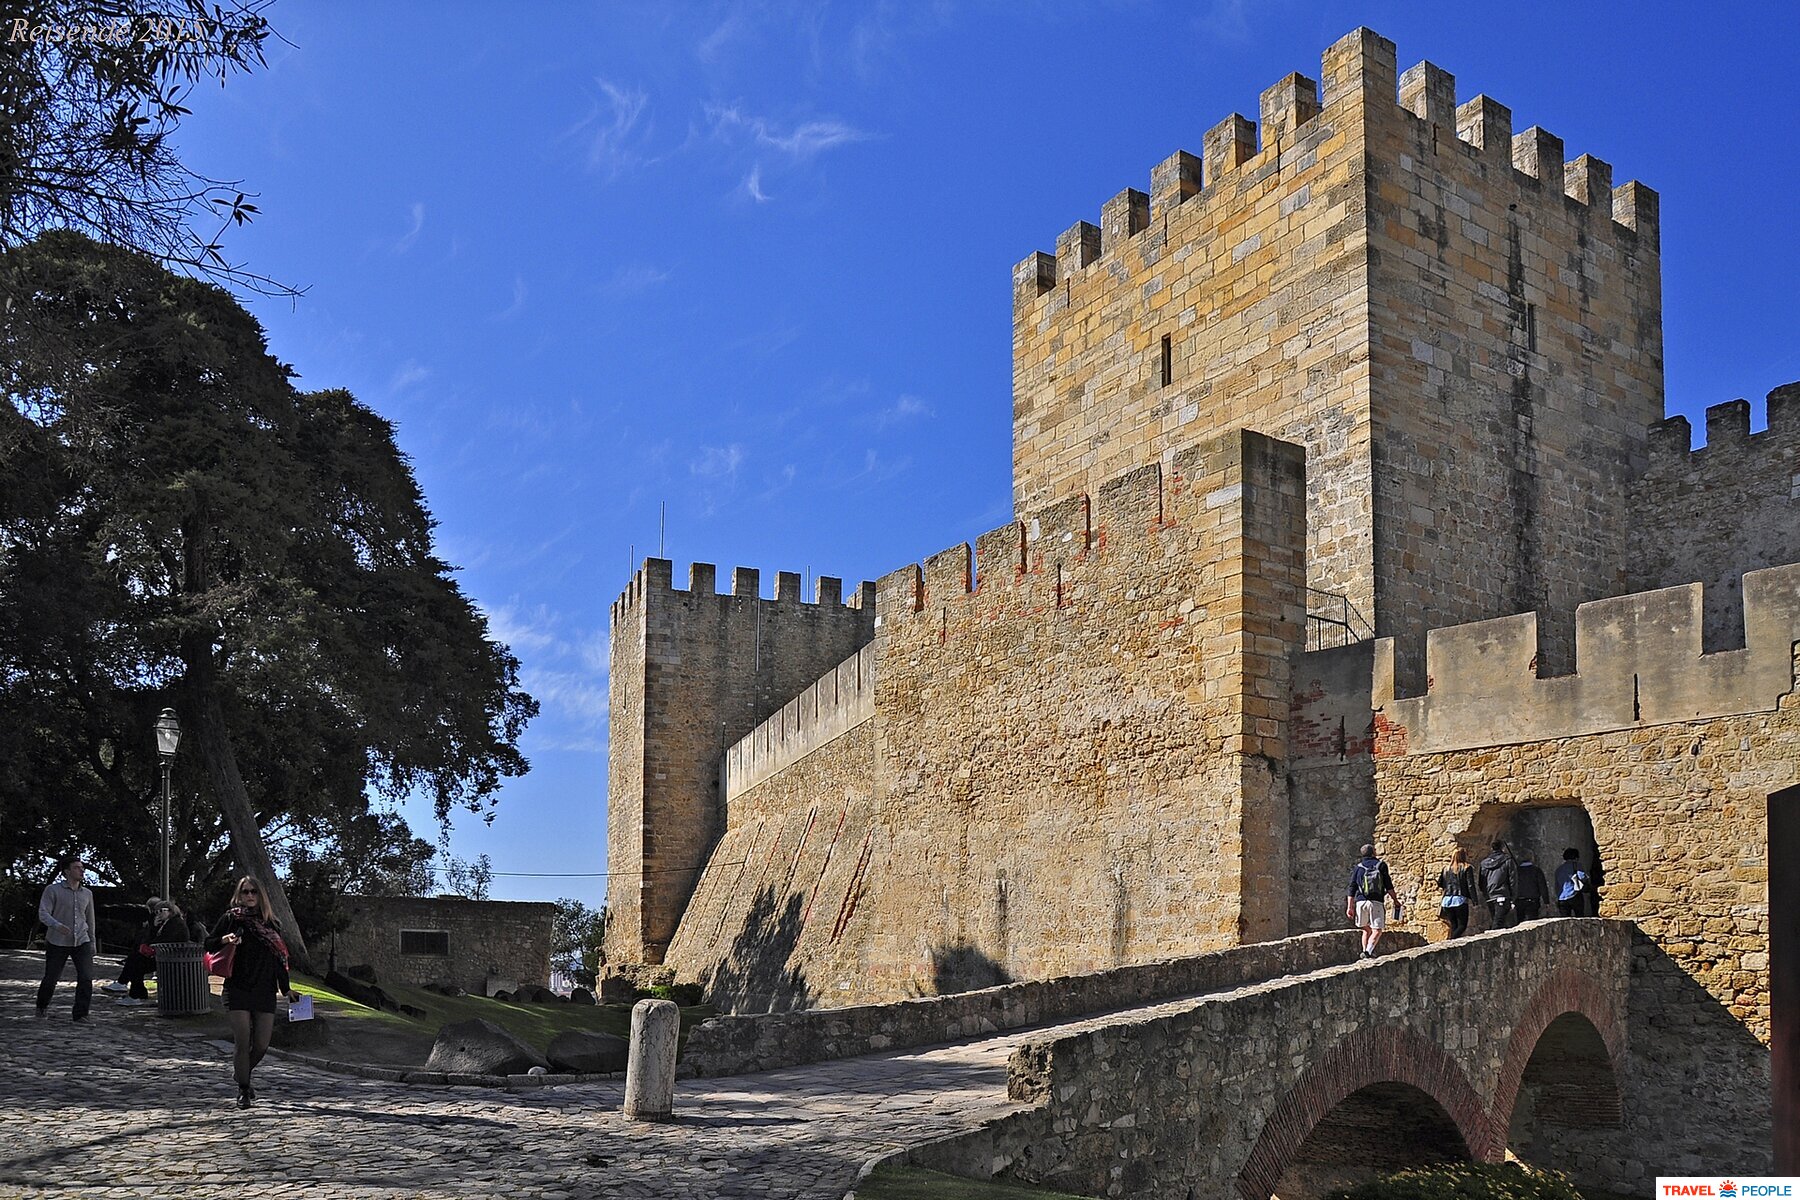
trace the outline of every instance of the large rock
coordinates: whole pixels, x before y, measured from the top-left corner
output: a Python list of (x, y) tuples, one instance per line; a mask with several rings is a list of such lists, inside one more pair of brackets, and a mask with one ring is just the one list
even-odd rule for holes
[(557, 1035), (547, 1047), (547, 1058), (556, 1069), (578, 1073), (610, 1073), (626, 1070), (629, 1046), (627, 1040), (608, 1033), (569, 1029)]
[(278, 1014), (271, 1031), (270, 1045), (289, 1050), (308, 1051), (330, 1044), (330, 1028), (327, 1018), (317, 1015), (310, 1020), (293, 1022)]
[(627, 1004), (634, 1003), (638, 995), (638, 990), (635, 984), (630, 978), (620, 975), (611, 975), (600, 978), (598, 999), (600, 1003)]
[(534, 1066), (548, 1068), (549, 1062), (529, 1045), (505, 1029), (479, 1018), (442, 1026), (424, 1070), (467, 1074), (507, 1075), (527, 1073)]
[(572, 990), (569, 999), (571, 1003), (579, 1005), (593, 1005), (595, 1001), (593, 994), (586, 987), (577, 987)]

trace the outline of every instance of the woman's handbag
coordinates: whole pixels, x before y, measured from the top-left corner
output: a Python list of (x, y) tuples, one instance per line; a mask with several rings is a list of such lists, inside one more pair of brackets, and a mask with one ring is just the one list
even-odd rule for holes
[(209, 975), (227, 979), (232, 975), (236, 944), (229, 944), (219, 953), (205, 953), (204, 958), (206, 969)]

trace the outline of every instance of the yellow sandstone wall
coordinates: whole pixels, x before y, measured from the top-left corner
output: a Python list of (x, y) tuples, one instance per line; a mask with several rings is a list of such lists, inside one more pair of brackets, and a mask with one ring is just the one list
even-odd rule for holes
[(847, 1003), (963, 989), (1009, 978), (1043, 977), (1284, 935), (1286, 902), (1284, 750), (1288, 654), (1300, 638), (1305, 482), (1298, 448), (1237, 431), (1110, 482), (1093, 497), (1077, 496), (879, 581), (870, 717), (727, 801), (728, 826), (666, 960), (685, 975), (738, 986), (745, 1008)]

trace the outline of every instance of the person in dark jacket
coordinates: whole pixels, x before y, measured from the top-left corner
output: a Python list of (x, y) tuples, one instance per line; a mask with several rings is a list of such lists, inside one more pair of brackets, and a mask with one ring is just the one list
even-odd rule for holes
[(1490, 928), (1501, 929), (1510, 927), (1517, 920), (1514, 899), (1519, 895), (1518, 864), (1502, 839), (1497, 838), (1492, 841), (1492, 853), (1480, 862), (1476, 875), (1478, 897), (1487, 905), (1490, 916)]
[(122, 1006), (142, 1005), (151, 1003), (144, 979), (155, 968), (154, 947), (156, 943), (185, 942), (189, 940), (189, 930), (178, 909), (170, 902), (153, 897), (146, 903), (151, 918), (139, 929), (116, 982), (108, 984), (103, 990), (114, 993), (128, 992), (119, 1002)]
[(1518, 922), (1536, 920), (1542, 914), (1543, 906), (1550, 901), (1550, 893), (1544, 873), (1534, 862), (1531, 852), (1527, 849), (1520, 852), (1516, 866), (1518, 890), (1514, 898)]
[(1474, 873), (1464, 849), (1457, 847), (1453, 852), (1450, 862), (1440, 873), (1438, 881), (1443, 897), (1440, 908), (1441, 918), (1449, 925), (1449, 937), (1453, 939), (1461, 936), (1466, 932), (1469, 918), (1469, 910), (1475, 891)]
[(234, 1040), (234, 1076), (239, 1088), (238, 1107), (247, 1108), (255, 1099), (251, 1073), (265, 1055), (271, 1039), (278, 991), (293, 1002), (285, 940), (275, 923), (265, 889), (254, 877), (244, 876), (239, 882), (231, 903), (205, 943), (210, 952), (232, 949), (233, 960), (222, 989)]

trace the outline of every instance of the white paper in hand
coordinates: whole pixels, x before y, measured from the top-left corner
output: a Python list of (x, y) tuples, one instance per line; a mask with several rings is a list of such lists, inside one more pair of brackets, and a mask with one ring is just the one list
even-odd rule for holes
[(310, 1020), (314, 1018), (313, 998), (309, 995), (301, 995), (289, 1005), (288, 1018), (290, 1022)]

